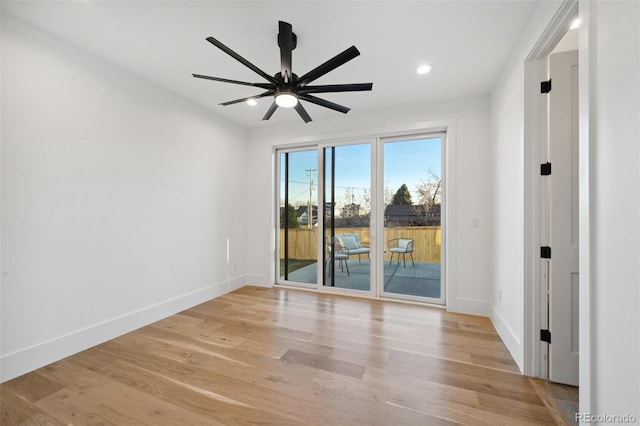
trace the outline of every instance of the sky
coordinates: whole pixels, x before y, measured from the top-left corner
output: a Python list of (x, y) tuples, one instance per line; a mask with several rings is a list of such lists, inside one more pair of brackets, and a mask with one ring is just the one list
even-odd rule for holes
[[(409, 139), (396, 142), (384, 142), (384, 167), (383, 176), (386, 190), (394, 194), (402, 184), (406, 184), (411, 193), (414, 204), (419, 200), (416, 185), (430, 177), (430, 172), (441, 177), (441, 137), (435, 138)], [(371, 143), (336, 146), (335, 150), (336, 162), (335, 172), (336, 176), (336, 200), (340, 206), (349, 201), (345, 199), (348, 189), (353, 193), (355, 204), (364, 204), (365, 193), (371, 194)], [(314, 148), (309, 150), (289, 152), (289, 202), (293, 205), (305, 205), (309, 202), (310, 172), (313, 180), (312, 191), (312, 203), (317, 206), (318, 162), (318, 150)], [(284, 198), (284, 167), (281, 167), (281, 197)], [(328, 158), (327, 169), (331, 165)]]
[(412, 200), (415, 204), (419, 197), (415, 186), (422, 181), (427, 181), (432, 173), (439, 177), (442, 177), (441, 170), (441, 150), (442, 140), (439, 138), (421, 139), (385, 143), (384, 148), (384, 175), (385, 187), (395, 193), (402, 184), (406, 184), (412, 196)]

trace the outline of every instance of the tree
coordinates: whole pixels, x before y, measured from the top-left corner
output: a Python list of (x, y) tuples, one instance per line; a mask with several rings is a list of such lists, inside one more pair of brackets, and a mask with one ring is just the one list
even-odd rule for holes
[(361, 206), (358, 204), (352, 203), (346, 205), (342, 207), (341, 212), (341, 217), (346, 218), (356, 217), (360, 216)]
[(416, 185), (416, 188), (419, 195), (419, 203), (426, 206), (429, 210), (435, 205), (440, 202), (441, 178), (432, 172), (429, 171), (430, 175), (427, 181), (421, 180), (421, 183)]
[(402, 184), (401, 186), (394, 195), (392, 205), (412, 205), (411, 195), (406, 184)]
[(363, 202), (361, 206), (363, 212), (359, 214), (362, 215), (369, 217), (370, 216), (371, 206), (371, 195), (369, 190), (365, 189), (363, 190), (362, 199)]
[(421, 183), (416, 185), (416, 187), (419, 197), (419, 206), (421, 209), (415, 213), (420, 214), (423, 218), (426, 225), (440, 225), (440, 220), (441, 211), (440, 207), (441, 199), (441, 177), (430, 171), (430, 175), (426, 181), (421, 180)]
[(286, 214), (281, 214), (280, 221), (280, 227), (283, 228), (285, 227), (285, 217), (289, 218), (288, 219), (287, 224), (289, 228), (298, 228), (299, 226), (298, 220), (297, 213), (296, 209), (290, 204), (286, 207)]

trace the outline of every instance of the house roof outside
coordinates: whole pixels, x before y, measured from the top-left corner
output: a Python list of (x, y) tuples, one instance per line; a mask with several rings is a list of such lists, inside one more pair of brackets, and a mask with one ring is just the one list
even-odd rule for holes
[(430, 207), (423, 205), (386, 205), (384, 216), (385, 220), (385, 226), (422, 226), (439, 224), (441, 219), (441, 204), (436, 204)]
[[(302, 224), (307, 224), (308, 222), (308, 206), (299, 206), (297, 209), (297, 215), (299, 219), (299, 223)], [(317, 205), (313, 205), (311, 211), (312, 209), (312, 224), (316, 224), (318, 220), (318, 209)]]

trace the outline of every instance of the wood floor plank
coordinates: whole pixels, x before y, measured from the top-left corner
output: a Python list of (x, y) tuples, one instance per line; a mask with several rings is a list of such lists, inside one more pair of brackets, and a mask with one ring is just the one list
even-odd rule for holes
[(11, 425), (91, 425), (120, 426), (143, 425), (375, 425), (539, 425), (559, 423), (558, 413), (551, 413), (536, 384), (518, 373), (517, 366), (487, 318), (451, 313), (439, 308), (371, 300), (279, 288), (244, 287), (0, 385), (0, 423)]
[(281, 359), (289, 363), (299, 364), (348, 376), (356, 378), (362, 378), (365, 370), (365, 366), (346, 361), (338, 360), (327, 357), (291, 349), (284, 354)]
[(57, 421), (32, 403), (13, 392), (9, 387), (4, 384), (0, 386), (0, 425), (19, 425), (31, 423), (35, 420), (39, 421), (43, 424), (64, 425), (64, 423)]
[(526, 377), (520, 375), (502, 371), (468, 364), (460, 363), (394, 350), (391, 354), (391, 359), (399, 362), (389, 366), (389, 371), (396, 371), (400, 374), (411, 375), (421, 372), (423, 379), (432, 382), (442, 383), (476, 391), (476, 392), (492, 394), (519, 401), (542, 405), (539, 397), (533, 388), (527, 385)]
[(203, 416), (196, 412), (190, 411), (170, 402), (161, 399), (152, 393), (145, 392), (112, 379), (106, 375), (78, 366), (71, 360), (65, 359), (44, 368), (44, 374), (65, 385), (69, 390), (81, 393), (94, 402), (99, 402), (126, 417), (134, 418), (134, 424), (155, 425), (175, 425), (218, 424), (211, 417)]
[(494, 412), (499, 409), (501, 413), (515, 419), (522, 421), (527, 421), (545, 424), (552, 422), (552, 417), (547, 409), (544, 405), (532, 404), (511, 399), (507, 399), (494, 395), (486, 393), (478, 393), (478, 398), (481, 409), (486, 411)]
[(37, 372), (27, 375), (19, 377), (12, 381), (2, 385), (5, 389), (12, 392), (17, 396), (29, 402), (35, 402), (63, 388), (64, 386), (48, 378)]
[[(105, 350), (120, 354), (122, 362), (114, 362), (100, 370), (114, 380), (178, 405), (191, 411), (212, 416), (218, 421), (228, 424), (253, 424), (261, 422), (265, 412), (270, 413), (271, 421), (277, 424), (293, 423), (299, 413), (284, 405), (288, 402), (296, 402), (295, 406), (299, 407), (304, 405), (302, 400), (298, 400), (290, 395), (281, 395), (260, 387), (258, 383), (248, 383), (243, 377), (239, 378), (222, 374), (216, 370), (211, 370), (199, 365), (177, 362), (172, 359), (152, 355), (148, 353), (144, 356), (139, 356), (140, 351), (131, 344), (127, 344), (125, 348), (113, 348), (104, 346)], [(266, 393), (270, 395), (269, 399), (263, 398)]]
[[(181, 373), (174, 371), (168, 374), (155, 372), (123, 361), (105, 366), (103, 370), (109, 377), (130, 387), (155, 396), (189, 411), (209, 417), (212, 424), (227, 424), (252, 425), (262, 421), (263, 412), (246, 390), (250, 387), (238, 381), (233, 382), (229, 379), (222, 381), (214, 374), (195, 369), (188, 369)], [(290, 423), (293, 419), (273, 413), (272, 420), (282, 424)]]
[(76, 390), (65, 388), (40, 400), (35, 405), (53, 416), (68, 425), (90, 425), (113, 426), (124, 426), (137, 423), (136, 419), (114, 410), (105, 405), (91, 399)]

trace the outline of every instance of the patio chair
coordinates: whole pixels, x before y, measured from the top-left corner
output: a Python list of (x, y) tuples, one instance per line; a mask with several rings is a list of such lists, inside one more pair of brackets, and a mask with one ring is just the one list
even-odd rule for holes
[(406, 267), (406, 254), (410, 254), (412, 263), (415, 266), (414, 260), (412, 255), (414, 247), (414, 240), (405, 238), (396, 238), (388, 241), (388, 249), (391, 254), (390, 263), (391, 264), (393, 257), (394, 253), (398, 253), (398, 259), (397, 261), (399, 264), (399, 260), (401, 253), (403, 257), (403, 267)]
[(335, 234), (335, 240), (339, 242), (341, 246), (347, 249), (350, 255), (358, 255), (359, 261), (362, 254), (367, 254), (368, 259), (370, 260), (370, 248), (365, 244), (360, 241), (360, 235), (356, 233), (356, 234)]
[(331, 245), (327, 245), (328, 260), (330, 267), (330, 276), (333, 269), (330, 262), (338, 261), (339, 266), (341, 271), (344, 271), (345, 267), (348, 275), (350, 276), (347, 259), (348, 260), (350, 254), (349, 250), (341, 245), (339, 241), (335, 240), (333, 244), (333, 251)]

